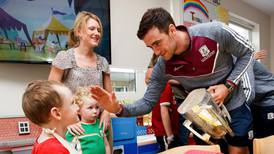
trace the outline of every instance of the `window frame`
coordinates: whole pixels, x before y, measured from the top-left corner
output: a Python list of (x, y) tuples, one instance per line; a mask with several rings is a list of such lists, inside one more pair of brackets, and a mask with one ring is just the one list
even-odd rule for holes
[(247, 19), (243, 17), (238, 15), (231, 12), (229, 12), (229, 23), (231, 23), (233, 24), (249, 30), (249, 36), (250, 38), (248, 39), (251, 43), (255, 50), (259, 50), (260, 48), (260, 25), (257, 23)]
[(30, 126), (29, 121), (19, 121), (18, 124), (18, 129), (19, 135), (25, 134), (29, 134), (30, 132)]

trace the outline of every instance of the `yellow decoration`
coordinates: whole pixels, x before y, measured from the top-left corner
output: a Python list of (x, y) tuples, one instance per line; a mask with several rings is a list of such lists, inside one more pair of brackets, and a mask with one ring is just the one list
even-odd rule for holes
[(219, 5), (219, 7), (218, 5), (215, 9), (215, 11), (217, 15), (217, 20), (218, 20), (225, 23), (226, 24), (230, 23), (229, 22), (229, 17), (228, 10), (225, 8)]

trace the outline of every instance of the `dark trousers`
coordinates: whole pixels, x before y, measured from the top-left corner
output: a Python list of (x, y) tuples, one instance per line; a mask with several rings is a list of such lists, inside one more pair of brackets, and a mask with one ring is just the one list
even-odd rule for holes
[(259, 138), (268, 137), (266, 136), (274, 135), (274, 106), (260, 106), (252, 105), (251, 108), (253, 118), (253, 122), (254, 138)]

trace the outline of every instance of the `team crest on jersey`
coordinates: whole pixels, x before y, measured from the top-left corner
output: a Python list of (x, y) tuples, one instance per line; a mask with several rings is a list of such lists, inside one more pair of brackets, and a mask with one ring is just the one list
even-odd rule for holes
[(202, 56), (203, 57), (209, 56), (207, 55), (211, 52), (210, 51), (206, 45), (203, 45), (203, 46), (199, 48), (199, 51)]
[(203, 58), (202, 57), (201, 61), (204, 62), (208, 59), (215, 54), (216, 51), (214, 50), (211, 52), (206, 45), (203, 45), (203, 46), (199, 48), (199, 51)]

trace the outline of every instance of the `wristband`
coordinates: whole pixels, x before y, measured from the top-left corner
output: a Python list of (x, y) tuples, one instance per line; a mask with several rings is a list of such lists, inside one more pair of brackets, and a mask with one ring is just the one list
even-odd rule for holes
[(226, 86), (230, 93), (231, 92), (232, 92), (236, 86), (232, 81), (228, 80), (227, 80), (224, 85)]

